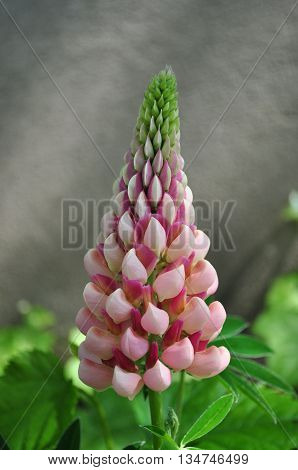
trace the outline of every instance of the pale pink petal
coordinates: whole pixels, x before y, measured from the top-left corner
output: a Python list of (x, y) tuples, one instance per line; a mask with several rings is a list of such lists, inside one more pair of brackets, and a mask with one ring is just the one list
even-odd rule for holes
[(122, 289), (119, 288), (109, 295), (106, 304), (106, 310), (115, 323), (120, 323), (130, 318), (130, 313), (133, 306), (128, 302)]
[(150, 302), (145, 313), (142, 317), (141, 322), (142, 327), (149, 333), (158, 335), (162, 335), (167, 330), (169, 323), (169, 317), (167, 313), (163, 310), (155, 306)]
[(129, 280), (136, 280), (144, 284), (147, 280), (148, 275), (146, 269), (139, 259), (136, 254), (136, 250), (133, 248), (128, 251), (123, 260), (122, 265), (122, 274), (126, 276)]
[(106, 239), (104, 243), (104, 255), (108, 265), (111, 271), (116, 273), (120, 271), (122, 265), (122, 261), (124, 257), (124, 253), (123, 251), (120, 247), (117, 241), (117, 237), (115, 232), (112, 232)]
[(86, 336), (85, 347), (91, 352), (103, 360), (107, 360), (113, 358), (113, 350), (119, 343), (119, 337), (112, 334), (109, 331), (100, 329), (101, 328), (92, 327), (88, 332)]
[(130, 215), (128, 211), (126, 211), (121, 217), (119, 221), (118, 228), (118, 233), (120, 238), (126, 246), (131, 246), (133, 242), (134, 238), (134, 224)]
[(171, 298), (176, 297), (183, 288), (185, 280), (185, 273), (184, 266), (180, 264), (180, 266), (164, 273), (159, 274), (153, 284), (153, 289), (157, 294), (160, 301)]
[(79, 330), (85, 335), (86, 335), (90, 328), (94, 327), (98, 327), (103, 329), (105, 328), (105, 324), (97, 319), (95, 315), (90, 312), (88, 308), (84, 307), (85, 308), (81, 308), (77, 314), (75, 322)]
[(142, 378), (139, 374), (131, 372), (126, 371), (117, 366), (114, 368), (114, 372), (112, 381), (112, 385), (117, 394), (121, 396), (129, 398), (131, 400), (137, 395), (143, 386)]
[(193, 295), (205, 292), (212, 286), (217, 282), (217, 275), (216, 271), (212, 265), (206, 260), (203, 260), (198, 263), (192, 271), (191, 275), (186, 279), (186, 283), (187, 291), (188, 295)]
[(162, 253), (166, 246), (166, 233), (163, 227), (157, 219), (152, 216), (145, 232), (143, 243), (153, 251), (155, 252), (158, 257)]
[(103, 293), (100, 290), (94, 283), (90, 282), (86, 285), (86, 286), (83, 292), (83, 296), (86, 304), (90, 311), (96, 315), (101, 316), (101, 312), (105, 307), (106, 301), (108, 297)]
[(179, 315), (179, 319), (183, 321), (183, 330), (187, 332), (188, 334), (192, 334), (196, 332), (201, 330), (206, 324), (210, 318), (210, 314), (209, 309), (205, 302), (201, 299), (197, 297), (193, 297), (187, 304), (183, 312)]
[(138, 335), (133, 331), (131, 327), (128, 327), (124, 333), (121, 338), (120, 345), (122, 352), (129, 358), (134, 361), (136, 361), (143, 357), (148, 351), (149, 347), (148, 340)]
[(83, 359), (80, 363), (79, 370), (79, 379), (87, 385), (98, 390), (103, 390), (111, 386), (112, 382), (113, 373), (113, 369), (103, 364), (96, 364), (91, 361), (87, 359)]
[(195, 230), (195, 247), (194, 252), (195, 250), (195, 256), (193, 262), (195, 265), (199, 261), (203, 259), (204, 259), (208, 252), (210, 245), (210, 240), (209, 238), (203, 231), (199, 230)]
[(111, 276), (111, 273), (107, 266), (105, 262), (104, 263), (101, 256), (96, 249), (90, 249), (86, 254), (84, 258), (84, 265), (86, 270), (90, 277), (91, 276), (96, 274), (100, 274), (106, 276)]
[(187, 257), (191, 254), (194, 249), (195, 243), (195, 238), (193, 233), (191, 229), (187, 225), (183, 225), (180, 233), (173, 241), (169, 247), (167, 251), (166, 258), (168, 262), (172, 262), (183, 256)]
[(163, 198), (159, 207), (158, 213), (160, 213), (167, 221), (170, 225), (174, 222), (176, 215), (176, 210), (174, 202), (170, 195), (168, 193), (164, 193), (164, 194)]
[(161, 358), (164, 363), (170, 367), (175, 370), (179, 370), (186, 369), (191, 365), (194, 359), (194, 350), (192, 344), (188, 338), (184, 338), (165, 349), (162, 354)]
[(222, 372), (228, 365), (230, 361), (230, 354), (228, 350), (223, 346), (218, 348), (215, 346), (211, 346), (211, 347), (199, 352), (196, 352), (193, 363), (187, 370), (190, 374), (200, 378), (205, 378), (212, 377)]
[(102, 362), (98, 355), (95, 354), (89, 350), (86, 346), (86, 342), (85, 341), (81, 343), (78, 350), (78, 356), (80, 360), (87, 359), (97, 364), (102, 364)]
[(210, 313), (210, 317), (207, 323), (203, 327), (201, 339), (206, 340), (207, 339), (211, 341), (216, 338), (221, 331), (224, 323), (226, 319), (226, 312), (223, 306), (220, 302), (216, 301), (209, 304)]
[(158, 360), (153, 367), (147, 370), (144, 374), (143, 379), (146, 386), (152, 390), (157, 392), (161, 392), (165, 390), (170, 386), (171, 382), (171, 372), (162, 362)]
[(192, 203), (193, 201), (193, 194), (191, 188), (188, 186), (186, 186), (185, 191), (185, 196), (184, 196), (188, 201)]

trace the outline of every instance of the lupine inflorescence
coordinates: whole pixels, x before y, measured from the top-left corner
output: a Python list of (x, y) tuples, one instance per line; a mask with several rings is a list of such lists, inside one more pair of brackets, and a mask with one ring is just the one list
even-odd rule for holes
[(83, 382), (99, 391), (111, 386), (120, 395), (131, 399), (145, 386), (154, 391), (161, 392), (170, 386), (173, 372), (185, 370), (191, 375), (201, 378), (214, 376), (226, 368), (231, 357), (226, 347), (207, 346), (220, 332), (226, 317), (225, 309), (217, 300), (207, 305), (206, 299), (218, 289), (218, 278), (214, 267), (205, 259), (210, 243), (209, 239), (194, 223), (193, 195), (183, 171), (184, 160), (180, 154), (179, 118), (175, 75), (168, 67), (152, 79), (145, 94), (130, 149), (124, 156), (125, 165), (114, 185), (110, 209), (103, 217), (98, 245), (86, 253), (84, 263), (91, 280), (86, 286), (83, 294), (86, 306), (77, 313), (76, 324), (86, 337), (79, 349), (80, 366), (79, 375)]

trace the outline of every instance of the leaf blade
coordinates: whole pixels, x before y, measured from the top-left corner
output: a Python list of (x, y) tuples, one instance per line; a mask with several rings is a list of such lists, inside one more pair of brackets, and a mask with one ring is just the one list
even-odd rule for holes
[(279, 375), (272, 371), (268, 368), (254, 361), (246, 359), (233, 359), (232, 357), (230, 364), (230, 368), (235, 370), (246, 376), (250, 376), (255, 378), (268, 385), (288, 393), (294, 393), (292, 386), (282, 379)]
[(183, 437), (181, 441), (181, 445), (184, 446), (191, 442), (195, 441), (206, 434), (220, 424), (229, 412), (230, 411), (234, 401), (234, 397), (233, 394), (224, 395), (212, 403), (202, 414), (195, 422), (186, 433)]

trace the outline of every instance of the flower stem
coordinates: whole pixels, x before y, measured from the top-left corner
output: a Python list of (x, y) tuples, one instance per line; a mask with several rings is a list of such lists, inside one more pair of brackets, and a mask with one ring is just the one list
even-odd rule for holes
[[(163, 415), (162, 402), (161, 393), (155, 392), (154, 391), (149, 389), (149, 400), (151, 417), (151, 421), (152, 425), (156, 426), (162, 429), (163, 429), (164, 425), (163, 420)], [(159, 449), (161, 444), (161, 441), (159, 437), (155, 435), (153, 435), (153, 448), (155, 449)]]
[(113, 440), (109, 426), (107, 421), (105, 412), (101, 404), (97, 398), (96, 396), (91, 396), (90, 400), (94, 406), (97, 412), (97, 413), (101, 427), (101, 429), (106, 447), (107, 450), (114, 450), (115, 448), (113, 441)]
[(185, 372), (183, 369), (180, 373), (180, 379), (178, 389), (176, 405), (176, 413), (179, 420), (180, 422), (183, 407), (183, 403), (184, 387)]

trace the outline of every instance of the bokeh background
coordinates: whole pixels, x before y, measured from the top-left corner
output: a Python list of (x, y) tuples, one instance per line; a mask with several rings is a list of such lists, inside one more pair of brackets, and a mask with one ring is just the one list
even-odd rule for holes
[[(82, 302), (82, 290), (87, 279), (82, 262), (85, 249), (65, 252), (61, 248), (61, 202), (64, 198), (100, 200), (110, 195), (114, 177), (81, 125), (86, 127), (117, 175), (122, 165), (122, 156), (128, 147), (145, 86), (152, 75), (169, 63), (174, 70), (178, 80), (182, 134), (182, 155), (189, 162), (203, 143), (200, 153), (187, 172), (195, 199), (209, 202), (235, 200), (236, 205), (228, 225), (236, 250), (211, 251), (209, 258), (218, 271), (221, 283), (218, 297), (224, 302), (229, 313), (252, 318), (261, 310), (265, 291), (274, 278), (297, 268), (297, 228), (281, 219), (281, 211), (286, 206), (289, 192), (297, 187), (298, 63), (297, 47), (298, 33), (298, 7), (290, 16), (228, 109), (226, 108), (290, 11), (294, 0), (232, 0), (228, 1), (188, 0), (141, 1), (123, 0), (57, 1), (10, 0), (4, 4), (0, 1), (0, 83), (1, 89), (0, 192), (1, 249), (0, 253), (1, 325), (15, 324), (19, 319), (16, 302), (23, 299), (55, 311), (58, 316), (57, 328), (62, 333), (69, 329)], [(212, 220), (208, 220), (203, 228), (210, 229)]]

